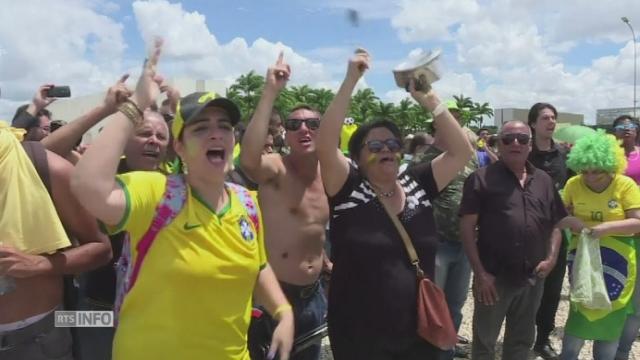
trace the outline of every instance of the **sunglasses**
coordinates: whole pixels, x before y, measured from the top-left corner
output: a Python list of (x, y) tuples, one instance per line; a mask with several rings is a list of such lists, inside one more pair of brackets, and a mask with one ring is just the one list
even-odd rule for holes
[(368, 150), (372, 153), (378, 153), (383, 150), (385, 146), (392, 152), (398, 152), (402, 148), (402, 144), (399, 139), (390, 138), (382, 141), (380, 140), (371, 140), (365, 143), (362, 147), (367, 146)]
[(626, 124), (621, 124), (617, 125), (614, 127), (615, 131), (635, 130), (637, 129), (637, 125), (632, 123), (628, 123)]
[(529, 144), (531, 137), (529, 134), (521, 133), (513, 133), (511, 134), (504, 134), (500, 136), (501, 140), (504, 145), (509, 145), (513, 143), (517, 140), (517, 141), (520, 145), (524, 145)]
[(284, 122), (284, 128), (289, 131), (296, 131), (300, 129), (304, 122), (306, 126), (309, 130), (315, 130), (319, 128), (320, 124), (320, 118), (308, 118), (306, 119), (286, 119)]

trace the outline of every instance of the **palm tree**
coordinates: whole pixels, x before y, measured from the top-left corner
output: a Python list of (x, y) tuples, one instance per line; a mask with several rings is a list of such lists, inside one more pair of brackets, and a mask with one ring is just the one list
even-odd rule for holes
[(311, 97), (313, 98), (312, 105), (318, 109), (322, 113), (324, 113), (333, 99), (335, 95), (331, 90), (327, 89), (312, 89)]
[(372, 113), (373, 117), (377, 118), (381, 118), (393, 120), (397, 112), (395, 104), (391, 103), (386, 103), (379, 101), (373, 106)]
[(348, 116), (352, 117), (359, 123), (367, 121), (376, 103), (379, 98), (375, 94), (372, 89), (368, 88), (359, 90), (352, 97), (351, 105), (349, 111)]

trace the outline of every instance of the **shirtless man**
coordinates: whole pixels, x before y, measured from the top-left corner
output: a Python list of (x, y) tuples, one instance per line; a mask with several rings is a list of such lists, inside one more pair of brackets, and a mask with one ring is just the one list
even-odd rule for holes
[(63, 283), (63, 274), (76, 274), (93, 269), (107, 263), (112, 258), (111, 248), (108, 238), (100, 232), (97, 222), (78, 202), (71, 192), (69, 180), (73, 167), (68, 161), (47, 150), (46, 155), (48, 165), (52, 200), (62, 223), (69, 234), (79, 241), (80, 245), (49, 255), (34, 255), (26, 254), (7, 246), (0, 246), (0, 276), (7, 276), (15, 280), (15, 287), (12, 291), (0, 296), (0, 360), (16, 360), (27, 359), (34, 360), (55, 358), (60, 359), (72, 359), (72, 342), (69, 329), (54, 327), (54, 310), (62, 310), (64, 290)]
[[(285, 156), (278, 154), (262, 154), (269, 128), (269, 120), (275, 100), (281, 90), (285, 87), (290, 75), (290, 66), (284, 62), (282, 52), (275, 65), (268, 69), (264, 90), (253, 117), (247, 128), (242, 141), (241, 165), (246, 174), (259, 184), (259, 199), (263, 214), (266, 245), (270, 263), (283, 289), (294, 309), (296, 338), (323, 324), (326, 310), (326, 303), (319, 280), (324, 262), (325, 227), (329, 217), (329, 209), (319, 170), (319, 165), (315, 150), (315, 139), (320, 117), (319, 112), (308, 106), (299, 106), (292, 110), (284, 123), (286, 131), (285, 140), (290, 149), (290, 154)], [(293, 356), (292, 359), (318, 359), (321, 350), (318, 343)]]

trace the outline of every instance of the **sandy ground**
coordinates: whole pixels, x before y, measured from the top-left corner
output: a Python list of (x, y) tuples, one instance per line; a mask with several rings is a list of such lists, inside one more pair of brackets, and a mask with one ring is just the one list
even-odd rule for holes
[[(552, 346), (559, 352), (561, 348), (561, 342), (569, 307), (568, 292), (569, 288), (568, 283), (565, 278), (562, 296), (556, 318), (556, 329), (552, 334), (551, 338)], [(464, 318), (461, 325), (460, 334), (465, 337), (471, 339), (472, 335), (472, 321), (473, 303), (471, 293), (470, 293), (463, 309)], [(592, 343), (587, 341), (581, 352), (579, 360), (588, 360), (592, 359)], [(328, 338), (324, 338), (322, 360), (332, 360), (333, 358), (330, 351)], [(636, 340), (632, 349), (631, 360), (640, 360), (640, 343)], [(498, 360), (501, 353), (502, 340), (504, 328), (498, 340)], [(543, 358), (535, 356), (532, 351), (528, 360), (538, 360)]]

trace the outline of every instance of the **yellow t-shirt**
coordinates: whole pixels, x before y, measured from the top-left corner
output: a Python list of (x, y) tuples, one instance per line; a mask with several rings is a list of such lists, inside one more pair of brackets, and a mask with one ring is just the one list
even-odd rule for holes
[[(605, 222), (625, 219), (625, 211), (640, 208), (640, 190), (634, 180), (624, 175), (615, 175), (610, 185), (603, 191), (599, 193), (594, 192), (585, 185), (582, 175), (577, 175), (568, 180), (562, 195), (566, 207), (573, 209), (573, 215), (582, 220), (586, 226), (591, 227), (600, 223)], [(618, 234), (621, 235), (630, 235), (628, 234)]]
[[(246, 343), (252, 305), (252, 294), (259, 271), (266, 265), (261, 216), (259, 212), (259, 232), (255, 227), (240, 200), (233, 190), (227, 189), (230, 200), (229, 207), (217, 215), (189, 187), (187, 199), (183, 208), (173, 221), (159, 232), (144, 260), (135, 284), (125, 298), (120, 311), (119, 322), (114, 341), (113, 359), (228, 359), (249, 360)], [(137, 244), (148, 228), (165, 191), (166, 176), (155, 172), (133, 172), (118, 176), (119, 184), (126, 192), (127, 209), (123, 219), (111, 232), (129, 231), (131, 239), (131, 261), (135, 262)]]

